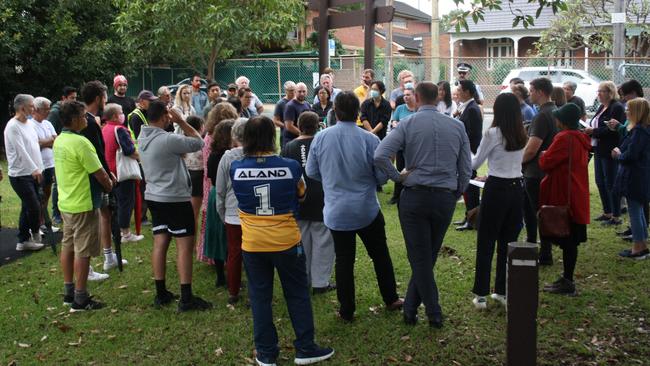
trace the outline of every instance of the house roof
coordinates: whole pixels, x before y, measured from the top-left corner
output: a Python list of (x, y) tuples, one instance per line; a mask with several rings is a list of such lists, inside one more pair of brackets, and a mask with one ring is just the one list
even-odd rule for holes
[[(528, 0), (514, 0), (511, 2), (504, 0), (501, 5), (502, 10), (487, 10), (484, 14), (485, 21), (480, 20), (475, 24), (470, 15), (467, 19), (469, 28), (469, 32), (461, 27), (461, 33), (485, 32), (510, 30), (511, 31), (521, 31), (526, 30), (521, 22), (513, 29), (512, 24), (515, 16), (512, 12), (518, 9), (522, 11), (524, 15), (530, 15), (534, 17), (540, 4), (536, 2), (529, 3)], [(550, 7), (545, 7), (540, 14), (540, 16), (534, 20), (534, 25), (530, 25), (527, 30), (539, 30), (548, 29), (556, 16)], [(607, 2), (605, 7), (609, 13), (613, 12), (613, 4)], [(606, 22), (596, 22), (596, 25), (610, 25)], [(455, 27), (452, 27), (447, 33), (456, 33)], [(637, 3), (641, 6), (642, 0), (631, 0), (632, 2)], [(649, 18), (646, 23), (650, 22)]]
[[(426, 23), (431, 23), (431, 16), (405, 3), (398, 1), (394, 1), (395, 15), (405, 17), (422, 21)], [(378, 2), (384, 3), (384, 0), (378, 0)]]
[[(393, 32), (393, 42), (404, 48), (405, 50), (415, 52), (420, 52), (422, 45), (422, 40), (415, 40), (416, 36), (410, 35), (401, 34)], [(385, 38), (386, 36), (386, 32), (382, 30), (376, 30), (375, 33)]]
[[(487, 10), (484, 14), (485, 21), (474, 22), (470, 16), (466, 19), (469, 27), (469, 33), (476, 32), (486, 32), (508, 30), (526, 30), (520, 22), (516, 27), (512, 27), (514, 16), (510, 10), (520, 9), (524, 15), (532, 15), (534, 18), (540, 3), (528, 3), (528, 0), (515, 0), (511, 3), (508, 1), (503, 1), (501, 5), (503, 10)], [(539, 17), (535, 19), (534, 24), (528, 27), (529, 30), (536, 29), (545, 29), (549, 28), (550, 24), (555, 17), (551, 8), (547, 7), (542, 10)], [(447, 32), (452, 33), (456, 32), (455, 27), (453, 27)], [(461, 33), (468, 33), (468, 31), (461, 27)]]

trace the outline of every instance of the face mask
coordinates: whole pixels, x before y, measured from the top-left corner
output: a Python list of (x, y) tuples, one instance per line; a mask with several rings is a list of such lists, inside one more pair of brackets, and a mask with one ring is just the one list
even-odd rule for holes
[(410, 83), (407, 83), (404, 85), (405, 89), (414, 89), (414, 87), (413, 83), (409, 82)]
[(370, 96), (373, 98), (378, 98), (380, 95), (379, 91), (375, 90), (371, 90), (370, 92)]
[(125, 116), (124, 114), (120, 114), (118, 118), (118, 120), (120, 124), (124, 124), (125, 120)]

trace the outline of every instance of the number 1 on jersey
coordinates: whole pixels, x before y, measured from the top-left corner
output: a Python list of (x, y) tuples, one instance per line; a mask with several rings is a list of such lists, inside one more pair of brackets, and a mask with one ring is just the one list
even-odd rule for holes
[(254, 190), (255, 196), (259, 198), (259, 205), (256, 209), (256, 215), (263, 216), (270, 216), (274, 215), (274, 208), (270, 206), (270, 184), (266, 184), (262, 185), (254, 186)]

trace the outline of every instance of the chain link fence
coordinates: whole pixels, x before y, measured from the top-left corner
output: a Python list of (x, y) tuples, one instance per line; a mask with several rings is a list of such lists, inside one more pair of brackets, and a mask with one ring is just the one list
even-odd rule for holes
[[(452, 82), (456, 81), (456, 64), (461, 61), (472, 65), (470, 78), (480, 85), (485, 99), (484, 108), (491, 108), (496, 97), (503, 89), (507, 89), (509, 79), (516, 76), (528, 81), (538, 77), (549, 77), (557, 86), (566, 81), (575, 81), (578, 85), (578, 95), (582, 97), (588, 105), (593, 105), (596, 97), (597, 83), (602, 80), (613, 80), (615, 61), (611, 58), (498, 58), (443, 58), (435, 59), (423, 57), (377, 57), (374, 64), (375, 78), (384, 81), (388, 91), (398, 86), (397, 74), (402, 70), (411, 70), (417, 80), (448, 81)], [(214, 72), (215, 80), (224, 88), (239, 76), (244, 75), (250, 79), (250, 86), (264, 103), (275, 103), (283, 94), (282, 85), (288, 80), (307, 83), (309, 95), (313, 95), (314, 87), (318, 85), (318, 60), (314, 58), (258, 58), (254, 59), (233, 59), (216, 64)], [(171, 68), (150, 67), (144, 68), (130, 79), (130, 94), (136, 95), (142, 89), (156, 91), (160, 86), (174, 84), (192, 76), (194, 70), (187, 68)], [(363, 69), (363, 57), (352, 57), (340, 56), (331, 59), (330, 65), (334, 70), (335, 86), (344, 90), (351, 90), (360, 85)], [(650, 59), (621, 59), (625, 80), (636, 79), (646, 88), (646, 95), (650, 95)]]

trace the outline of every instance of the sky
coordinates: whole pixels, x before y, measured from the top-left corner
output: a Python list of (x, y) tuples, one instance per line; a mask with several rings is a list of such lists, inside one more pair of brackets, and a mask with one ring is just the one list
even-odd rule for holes
[[(431, 0), (398, 0), (408, 4), (430, 15), (431, 15), (431, 8), (432, 4)], [(439, 16), (447, 14), (452, 10), (456, 9), (456, 6), (453, 0), (438, 0), (439, 6)], [(465, 0), (466, 5), (470, 3), (470, 0)], [(461, 6), (466, 8), (469, 6), (461, 4)]]

